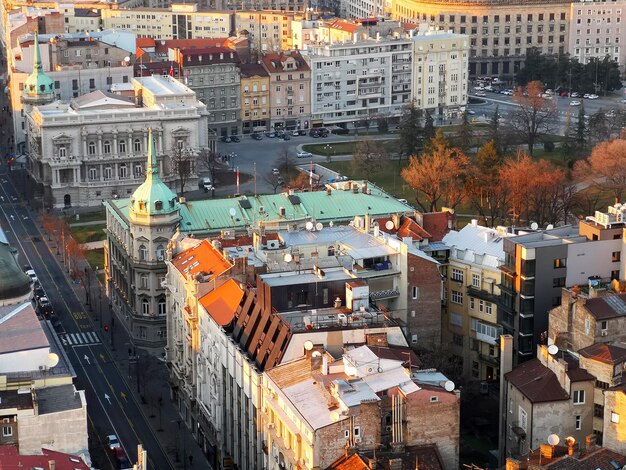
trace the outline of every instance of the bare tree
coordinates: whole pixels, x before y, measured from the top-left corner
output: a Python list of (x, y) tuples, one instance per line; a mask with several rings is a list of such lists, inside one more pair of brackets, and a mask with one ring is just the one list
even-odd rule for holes
[(381, 170), (388, 160), (388, 156), (385, 148), (378, 142), (369, 138), (365, 138), (357, 143), (353, 156), (352, 163), (353, 170), (355, 174), (371, 174)]
[(277, 192), (278, 188), (284, 185), (284, 180), (282, 176), (278, 172), (278, 174), (273, 171), (268, 171), (263, 177), (264, 181), (268, 183), (272, 188), (275, 194)]
[(205, 173), (209, 175), (214, 186), (216, 182), (216, 177), (218, 172), (227, 168), (227, 164), (220, 158), (216, 152), (214, 152), (207, 148), (201, 149), (196, 158), (196, 163), (199, 173)]
[(542, 83), (538, 81), (534, 81), (527, 84), (526, 89), (519, 87), (514, 96), (514, 101), (518, 105), (517, 110), (510, 114), (510, 123), (512, 127), (522, 135), (523, 135), (528, 146), (528, 152), (532, 156), (534, 148), (541, 136), (548, 134), (551, 132), (556, 120), (557, 113), (557, 109), (553, 100), (543, 98), (544, 89)]
[(186, 185), (189, 180), (195, 173), (195, 156), (193, 152), (190, 148), (186, 147), (175, 140), (172, 143), (170, 156), (171, 170), (176, 176), (179, 182), (180, 189), (179, 194), (184, 195)]

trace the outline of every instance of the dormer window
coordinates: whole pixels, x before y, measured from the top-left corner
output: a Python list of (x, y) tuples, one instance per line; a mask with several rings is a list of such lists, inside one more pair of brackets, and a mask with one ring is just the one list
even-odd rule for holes
[(155, 210), (157, 210), (158, 211), (163, 209), (163, 205), (162, 201), (155, 201), (154, 207), (155, 205)]
[(174, 208), (175, 204), (175, 200), (174, 198), (169, 201), (170, 208)]

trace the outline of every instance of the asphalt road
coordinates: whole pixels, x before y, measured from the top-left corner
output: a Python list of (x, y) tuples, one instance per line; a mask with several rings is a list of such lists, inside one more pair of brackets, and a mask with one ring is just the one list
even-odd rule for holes
[[(136, 445), (142, 443), (147, 450), (151, 469), (169, 469), (173, 468), (165, 452), (154, 435), (139, 404), (135, 401), (123, 374), (107, 349), (102, 343), (67, 345), (66, 350), (77, 375), (77, 387), (86, 391), (89, 418), (96, 428), (103, 432), (97, 437), (103, 441), (107, 434), (117, 434), (128, 455), (134, 462), (137, 458)], [(32, 266), (52, 303), (61, 323), (60, 329), (68, 336), (85, 333), (92, 338), (97, 334), (93, 316), (88, 315), (55, 257), (49, 250), (34, 220), (34, 215), (20, 198), (20, 191), (28, 181), (16, 180), (8, 172), (7, 164), (0, 165), (0, 223), (12, 245), (20, 251), (20, 263)], [(100, 340), (110, 341), (110, 337), (102, 338), (98, 336)], [(111, 318), (103, 318), (106, 323)]]

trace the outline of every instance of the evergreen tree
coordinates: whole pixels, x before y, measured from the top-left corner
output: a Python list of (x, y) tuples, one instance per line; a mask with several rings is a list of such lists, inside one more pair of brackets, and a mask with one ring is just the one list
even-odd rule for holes
[(422, 111), (416, 107), (414, 99), (405, 109), (405, 110), (400, 122), (399, 131), (400, 142), (402, 150), (406, 155), (417, 155), (423, 146), (424, 137), (424, 133), (422, 125)]
[(494, 146), (499, 153), (502, 152), (500, 138), (500, 120), (501, 116), (499, 112), (499, 106), (497, 103), (493, 115), (490, 121), (489, 132), (489, 140), (493, 141)]
[(584, 104), (581, 104), (579, 109), (577, 126), (576, 131), (576, 142), (580, 151), (586, 146), (587, 136), (587, 132), (585, 119), (585, 115)]
[(473, 142), (473, 131), (468, 117), (468, 113), (464, 112), (462, 115), (462, 121), (456, 135), (457, 145), (463, 152), (467, 153), (469, 149), (471, 149)]
[(426, 111), (426, 114), (424, 126), (423, 130), (424, 140), (428, 142), (435, 137), (435, 131), (434, 122), (430, 112)]

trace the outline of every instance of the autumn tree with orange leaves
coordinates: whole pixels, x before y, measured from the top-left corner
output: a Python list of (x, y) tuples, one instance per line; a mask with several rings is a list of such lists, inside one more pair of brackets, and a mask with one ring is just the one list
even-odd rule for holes
[(623, 195), (626, 190), (626, 140), (622, 139), (616, 139), (611, 141), (601, 143), (595, 146), (591, 154), (588, 159), (577, 162), (574, 172), (577, 178), (582, 181), (587, 181), (591, 184), (599, 188), (609, 189), (617, 202), (621, 201)]
[(419, 156), (411, 156), (407, 167), (402, 170), (401, 175), (406, 182), (416, 193), (416, 199), (418, 204), (424, 211), (429, 212), (437, 211), (442, 206), (454, 208), (464, 199), (464, 181), (466, 177), (469, 164), (469, 159), (460, 149), (450, 146), (441, 129), (438, 130), (424, 152)]

